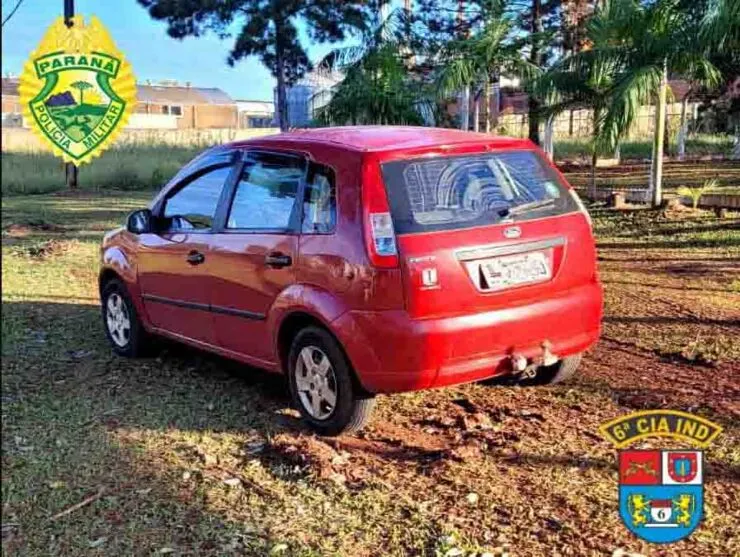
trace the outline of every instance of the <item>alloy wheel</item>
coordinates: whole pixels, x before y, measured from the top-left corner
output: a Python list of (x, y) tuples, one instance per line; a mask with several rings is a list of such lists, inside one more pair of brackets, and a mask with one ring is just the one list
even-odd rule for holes
[(328, 357), (323, 350), (315, 346), (311, 345), (303, 347), (298, 356), (294, 370), (297, 392), (303, 408), (315, 419), (324, 420), (330, 417), (336, 407), (337, 397), (337, 382), (334, 370)]
[(106, 325), (111, 338), (118, 347), (123, 348), (127, 346), (130, 341), (131, 322), (127, 306), (120, 294), (116, 292), (112, 292), (108, 297), (106, 305)]

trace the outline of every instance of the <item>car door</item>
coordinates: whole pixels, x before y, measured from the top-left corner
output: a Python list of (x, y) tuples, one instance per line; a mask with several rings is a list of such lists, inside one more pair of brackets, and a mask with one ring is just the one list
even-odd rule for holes
[(180, 337), (213, 345), (215, 341), (212, 315), (210, 311), (211, 281), (209, 252), (209, 239), (214, 231), (214, 221), (224, 188), (234, 170), (233, 156), (221, 156), (201, 164), (191, 173), (186, 173), (179, 181), (153, 209), (156, 232), (141, 236), (138, 257), (138, 275), (144, 306), (151, 322), (157, 329)]
[(211, 302), (217, 341), (221, 347), (236, 352), (257, 364), (271, 366), (276, 363), (273, 343), (267, 328), (266, 318), (277, 296), (286, 288), (295, 282), (295, 268), (299, 234), (300, 208), (296, 201), (303, 190), (307, 163), (304, 157), (286, 153), (246, 151), (238, 177), (232, 185), (220, 230), (210, 238), (211, 247), (209, 256), (213, 262), (211, 269), (214, 284)]

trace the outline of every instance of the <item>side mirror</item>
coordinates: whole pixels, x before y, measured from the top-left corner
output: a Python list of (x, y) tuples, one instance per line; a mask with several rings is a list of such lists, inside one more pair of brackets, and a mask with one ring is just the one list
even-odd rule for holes
[(134, 234), (140, 234), (152, 232), (152, 213), (150, 209), (142, 209), (130, 213), (126, 222), (126, 227), (128, 231)]

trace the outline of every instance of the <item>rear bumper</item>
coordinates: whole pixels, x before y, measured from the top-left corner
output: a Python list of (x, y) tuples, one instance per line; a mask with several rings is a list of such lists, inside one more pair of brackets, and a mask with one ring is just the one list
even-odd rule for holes
[(602, 311), (602, 289), (596, 281), (549, 298), (526, 305), (460, 316), (431, 319), (411, 319), (406, 311), (349, 311), (335, 320), (332, 327), (343, 344), (364, 388), (373, 393), (385, 393), (417, 390), (475, 381), (511, 372), (509, 355), (516, 354), (535, 359), (542, 354), (542, 342), (550, 341), (551, 352), (560, 358), (581, 352), (595, 343), (599, 336)]

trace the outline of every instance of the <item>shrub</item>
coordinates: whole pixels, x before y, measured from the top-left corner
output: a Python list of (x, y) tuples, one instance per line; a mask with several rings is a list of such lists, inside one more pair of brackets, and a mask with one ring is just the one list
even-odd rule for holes
[(678, 188), (677, 193), (683, 197), (687, 197), (691, 199), (693, 208), (697, 209), (701, 198), (704, 194), (719, 187), (719, 181), (715, 178), (706, 180), (701, 186), (692, 187), (684, 186)]

